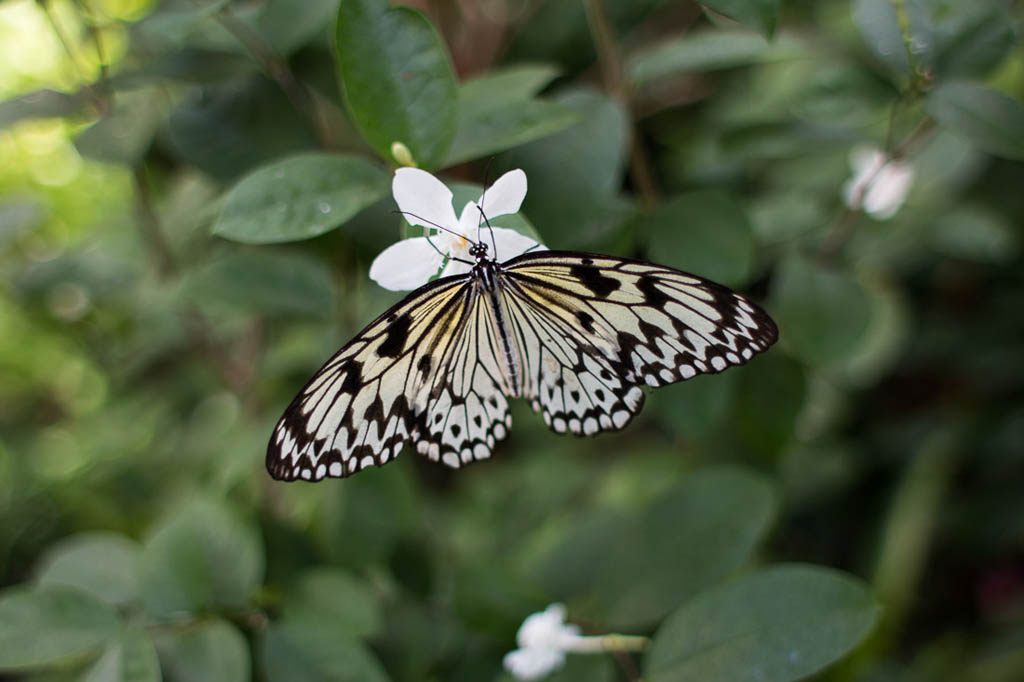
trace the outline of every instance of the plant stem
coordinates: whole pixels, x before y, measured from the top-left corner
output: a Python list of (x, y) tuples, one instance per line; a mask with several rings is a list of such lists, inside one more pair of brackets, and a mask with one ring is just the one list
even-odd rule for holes
[(605, 89), (609, 95), (622, 105), (630, 119), (630, 177), (645, 204), (651, 206), (657, 203), (658, 195), (650, 162), (634, 121), (630, 101), (630, 88), (624, 76), (624, 71), (612, 27), (603, 6), (602, 0), (586, 0), (585, 5), (588, 22), (595, 47)]

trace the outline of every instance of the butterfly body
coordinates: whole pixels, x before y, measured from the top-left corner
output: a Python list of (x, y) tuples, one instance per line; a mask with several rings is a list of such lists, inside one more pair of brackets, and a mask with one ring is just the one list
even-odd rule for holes
[(470, 252), (475, 261), (469, 274), (441, 278), (416, 290), (369, 325), (335, 354), (314, 376), (280, 418), (268, 447), (266, 466), (273, 477), (285, 480), (348, 476), (370, 465), (380, 466), (396, 456), (406, 442), (413, 442), (418, 452), (453, 467), (489, 457), (496, 443), (506, 437), (511, 423), (507, 400), (524, 397), (554, 432), (587, 435), (624, 428), (643, 406), (643, 385), (656, 387), (744, 363), (776, 341), (777, 331), (773, 321), (752, 302), (720, 285), (664, 266), (602, 255), (538, 250), (501, 263), (488, 255), (485, 244), (475, 243)]

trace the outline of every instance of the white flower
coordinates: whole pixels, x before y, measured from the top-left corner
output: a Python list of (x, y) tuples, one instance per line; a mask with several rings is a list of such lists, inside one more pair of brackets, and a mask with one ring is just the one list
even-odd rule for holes
[(910, 164), (892, 160), (880, 149), (872, 147), (858, 147), (851, 152), (850, 163), (855, 176), (845, 184), (843, 190), (846, 205), (853, 210), (863, 210), (876, 219), (884, 220), (893, 216), (904, 203), (913, 181), (914, 171)]
[(587, 638), (582, 637), (578, 626), (565, 623), (566, 610), (563, 604), (551, 604), (545, 611), (532, 614), (526, 618), (517, 633), (516, 640), (520, 648), (506, 654), (503, 660), (504, 667), (520, 680), (537, 679), (564, 665), (566, 652), (571, 651)]
[(392, 290), (411, 290), (423, 285), (436, 275), (444, 276), (468, 273), (474, 260), (469, 254), (469, 247), (478, 239), (497, 252), (488, 254), (503, 261), (532, 249), (545, 248), (532, 239), (510, 229), (493, 227), (493, 241), (485, 224), (481, 230), (482, 212), (491, 222), (495, 217), (518, 212), (527, 191), (526, 174), (519, 169), (505, 173), (475, 201), (467, 202), (457, 220), (452, 203), (453, 193), (438, 179), (426, 171), (406, 167), (396, 170), (393, 182), (393, 196), (406, 220), (412, 225), (420, 225), (427, 229), (428, 236), (405, 239), (385, 249), (374, 261), (370, 269), (370, 277), (383, 287)]

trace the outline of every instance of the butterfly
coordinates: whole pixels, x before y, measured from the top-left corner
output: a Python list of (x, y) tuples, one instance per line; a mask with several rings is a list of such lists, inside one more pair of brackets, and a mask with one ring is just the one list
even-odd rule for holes
[(373, 321), (325, 363), (289, 405), (275, 427), (267, 450), (266, 467), (274, 479), (315, 481), (328, 477), (347, 477), (369, 466), (381, 466), (397, 456), (407, 442), (429, 458), (455, 468), (490, 456), (496, 444), (507, 436), (511, 423), (509, 399), (524, 397), (554, 432), (587, 435), (623, 429), (642, 408), (645, 396), (641, 386), (658, 387), (745, 363), (777, 341), (777, 326), (761, 308), (741, 295), (714, 282), (664, 266), (629, 259), (570, 251), (534, 251), (500, 263), (481, 240), (468, 249), (474, 260), (469, 273), (446, 276), (422, 286)]

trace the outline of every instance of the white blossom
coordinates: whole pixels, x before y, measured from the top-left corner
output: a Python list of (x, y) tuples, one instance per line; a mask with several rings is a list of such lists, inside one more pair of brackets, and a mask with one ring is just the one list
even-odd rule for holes
[(580, 627), (565, 623), (566, 609), (563, 604), (551, 604), (545, 611), (531, 614), (524, 621), (517, 633), (516, 640), (519, 648), (505, 655), (503, 662), (505, 668), (520, 680), (533, 680), (544, 676), (564, 665), (566, 652), (571, 651), (585, 638), (580, 635)]
[(489, 228), (481, 225), (483, 214), (490, 221), (499, 216), (517, 213), (527, 192), (526, 174), (520, 168), (505, 173), (475, 201), (467, 202), (457, 219), (452, 203), (453, 193), (431, 173), (415, 168), (399, 168), (395, 173), (392, 186), (394, 198), (405, 218), (412, 225), (424, 226), (427, 236), (409, 238), (392, 245), (377, 256), (370, 268), (370, 277), (383, 287), (392, 290), (411, 290), (423, 285), (436, 275), (444, 276), (468, 273), (474, 260), (469, 254), (469, 247), (479, 239), (493, 251), (490, 255), (504, 261), (532, 249), (544, 249), (534, 240), (508, 228), (493, 227), (493, 243)]
[(854, 176), (842, 187), (846, 205), (853, 210), (862, 210), (877, 219), (884, 220), (893, 216), (903, 204), (910, 190), (914, 176), (913, 167), (908, 163), (892, 160), (880, 149), (873, 147), (858, 147), (851, 152), (850, 163)]

